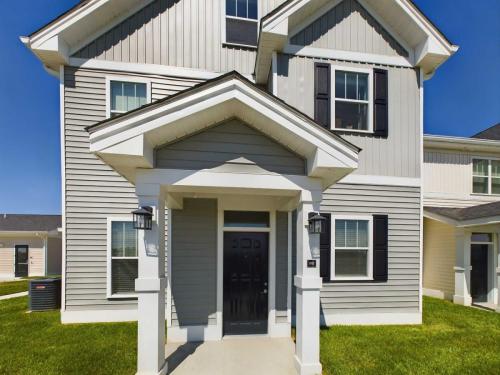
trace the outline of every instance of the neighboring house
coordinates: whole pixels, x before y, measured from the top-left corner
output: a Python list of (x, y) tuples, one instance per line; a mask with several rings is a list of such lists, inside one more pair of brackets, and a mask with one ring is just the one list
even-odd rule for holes
[[(301, 374), (321, 373), (319, 358), (319, 324), (421, 324), (421, 171), (423, 127), (423, 82), (457, 50), (411, 1), (345, 0), (259, 0), (168, 1), (94, 0), (84, 1), (22, 41), (60, 81), (61, 105), (64, 259), (62, 318), (63, 323), (138, 320), (138, 373), (158, 373), (165, 370), (163, 350), (166, 319), (169, 341), (220, 340), (224, 335), (261, 333), (273, 337), (290, 337), (292, 321), (296, 326), (296, 365)], [(139, 206), (152, 207), (153, 229), (134, 231), (131, 212)], [(322, 235), (308, 233), (308, 217), (318, 211), (328, 220), (328, 230)]]
[(7, 280), (22, 277), (61, 275), (62, 269), (61, 264), (62, 254), (61, 231), (61, 215), (32, 215), (10, 214), (0, 214), (0, 279)]
[(424, 140), (424, 239), (423, 285), (425, 294), (452, 300), (456, 303), (466, 305), (477, 304), (500, 311), (499, 291), (500, 274), (500, 123), (470, 138), (425, 135)]

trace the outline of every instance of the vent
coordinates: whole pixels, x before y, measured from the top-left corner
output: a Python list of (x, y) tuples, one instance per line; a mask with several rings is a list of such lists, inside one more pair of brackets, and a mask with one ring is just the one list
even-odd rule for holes
[(61, 305), (61, 278), (55, 279), (34, 280), (30, 281), (29, 292), (29, 309), (32, 311), (42, 311), (59, 309)]

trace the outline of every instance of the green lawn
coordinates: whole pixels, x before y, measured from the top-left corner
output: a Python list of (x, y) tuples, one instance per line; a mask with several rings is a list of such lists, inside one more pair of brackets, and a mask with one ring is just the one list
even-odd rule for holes
[[(325, 374), (500, 374), (500, 314), (457, 306), (450, 303), (430, 298), (424, 298), (424, 322), (423, 326), (335, 327), (321, 330), (321, 357)], [(59, 312), (25, 313), (28, 298), (23, 297), (0, 302), (0, 374), (134, 374), (136, 366), (136, 323), (124, 323), (72, 325), (63, 326), (59, 322)]]
[(17, 293), (21, 292), (28, 291), (28, 280), (24, 279), (23, 280), (19, 280), (6, 282), (0, 282), (0, 296)]

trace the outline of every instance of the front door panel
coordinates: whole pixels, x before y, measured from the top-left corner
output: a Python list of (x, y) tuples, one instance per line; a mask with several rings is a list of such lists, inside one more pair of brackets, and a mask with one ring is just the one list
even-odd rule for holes
[(268, 233), (253, 233), (225, 232), (224, 237), (224, 292), (223, 296), (224, 306), (223, 310), (224, 328), (224, 334), (267, 334), (268, 304)]
[(27, 277), (28, 275), (28, 271), (29, 253), (28, 246), (19, 246), (19, 245), (15, 247), (15, 277)]
[(472, 268), (471, 273), (471, 295), (473, 302), (488, 302), (488, 271), (487, 267), (488, 261), (488, 245), (471, 245), (471, 264)]

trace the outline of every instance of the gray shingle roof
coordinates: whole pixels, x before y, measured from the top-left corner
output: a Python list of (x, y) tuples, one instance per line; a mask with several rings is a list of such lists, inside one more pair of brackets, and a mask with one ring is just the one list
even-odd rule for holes
[(491, 126), (491, 127), (472, 136), (471, 138), (485, 139), (492, 140), (500, 140), (500, 123), (496, 123), (498, 124)]
[(425, 207), (424, 209), (429, 212), (437, 214), (454, 220), (461, 221), (471, 220), (483, 218), (496, 216), (500, 216), (500, 201), (496, 202), (485, 204), (464, 208), (433, 207)]
[(14, 214), (0, 214), (0, 231), (51, 231), (61, 227), (61, 215), (36, 215)]

